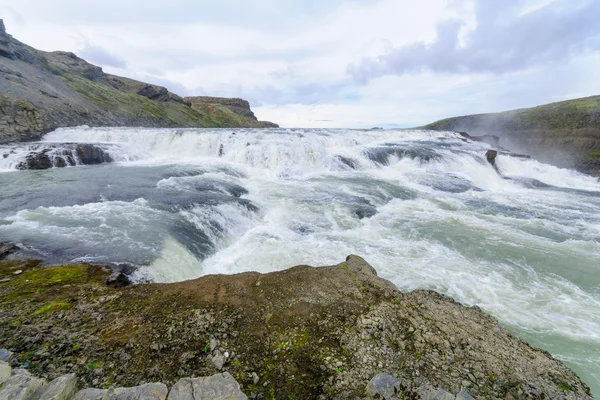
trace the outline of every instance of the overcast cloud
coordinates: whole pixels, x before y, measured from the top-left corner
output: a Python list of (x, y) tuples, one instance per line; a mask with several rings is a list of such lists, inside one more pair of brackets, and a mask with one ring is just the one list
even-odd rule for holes
[(600, 93), (600, 24), (595, 20), (600, 14), (600, 0), (392, 0), (221, 0), (217, 1), (161, 0), (105, 0), (101, 2), (77, 0), (0, 0), (0, 18), (4, 18), (8, 32), (18, 39), (39, 49), (72, 51), (109, 72), (162, 85), (181, 95), (205, 94), (247, 98), (260, 118), (272, 120), (284, 126), (326, 127), (417, 126), (448, 116), (505, 110)]

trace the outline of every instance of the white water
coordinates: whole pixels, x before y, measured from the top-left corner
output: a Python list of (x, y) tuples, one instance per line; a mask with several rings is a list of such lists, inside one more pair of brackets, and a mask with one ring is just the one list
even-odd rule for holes
[[(140, 264), (135, 277), (165, 282), (187, 279), (206, 274), (281, 270), (297, 264), (321, 265), (339, 263), (351, 252), (362, 256), (402, 290), (434, 289), (469, 305), (478, 305), (532, 342), (568, 362), (597, 392), (600, 379), (600, 184), (596, 178), (530, 160), (501, 155), (496, 159), (501, 176), (485, 160), (486, 144), (464, 142), (454, 133), (422, 131), (263, 130), (189, 130), (90, 128), (60, 129), (45, 136), (42, 146), (74, 142), (101, 143), (120, 164), (114, 166), (80, 167), (67, 170), (13, 172), (16, 184), (7, 186), (6, 201), (22, 196), (22, 201), (10, 200), (17, 211), (3, 210), (0, 214), (0, 239), (29, 241), (48, 254), (54, 251), (71, 258)], [(66, 191), (79, 179), (97, 182), (83, 191), (89, 194), (72, 203), (43, 202), (58, 179)], [(20, 147), (0, 163), (0, 169), (11, 170), (28, 151)], [(25, 176), (37, 182), (39, 192), (29, 192), (16, 176)], [(216, 203), (208, 204), (198, 193), (213, 193)], [(54, 184), (44, 183), (31, 173), (53, 178)], [(246, 202), (222, 200), (236, 193)], [(206, 247), (193, 247), (204, 239)]]

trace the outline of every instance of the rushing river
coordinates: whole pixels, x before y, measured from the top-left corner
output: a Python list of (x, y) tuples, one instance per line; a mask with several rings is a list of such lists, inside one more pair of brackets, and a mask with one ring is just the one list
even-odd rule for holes
[[(521, 158), (500, 154), (496, 160), (500, 174), (484, 159), (488, 144), (465, 141), (456, 133), (423, 131), (377, 130), (214, 130), (81, 128), (55, 130), (39, 142), (0, 147), (0, 241), (21, 242), (53, 263), (80, 261), (137, 267), (132, 275), (139, 281), (174, 282), (209, 274), (280, 270), (299, 264), (322, 265), (338, 263), (351, 253), (363, 256), (379, 273), (403, 290), (433, 289), (466, 304), (477, 305), (501, 320), (508, 328), (570, 365), (600, 396), (600, 182), (595, 178)], [(116, 163), (18, 172), (14, 168), (33, 149), (60, 149), (62, 143), (95, 143), (109, 153)]]

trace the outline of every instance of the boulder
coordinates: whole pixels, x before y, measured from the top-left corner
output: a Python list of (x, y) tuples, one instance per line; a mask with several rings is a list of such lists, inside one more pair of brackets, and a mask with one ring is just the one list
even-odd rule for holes
[(51, 159), (47, 153), (51, 150), (46, 149), (46, 150), (37, 153), (33, 152), (27, 156), (25, 161), (18, 164), (16, 169), (23, 170), (29, 169), (32, 170), (40, 170), (52, 168), (53, 164)]
[(488, 150), (486, 153), (486, 157), (487, 161), (491, 164), (496, 171), (499, 172), (498, 168), (496, 164), (496, 158), (498, 154), (499, 153), (495, 150)]
[(10, 351), (6, 349), (0, 349), (0, 361), (8, 362), (12, 359), (13, 353)]
[(166, 88), (154, 85), (147, 84), (143, 84), (137, 92), (137, 94), (148, 98), (152, 100), (161, 101), (165, 102), (170, 100), (169, 92)]
[(217, 374), (209, 377), (197, 378), (185, 378), (180, 380), (172, 387), (167, 400), (246, 400), (249, 398), (241, 391), (238, 382), (228, 373), (226, 372), (221, 374)]
[(486, 153), (486, 157), (488, 161), (489, 162), (493, 164), (494, 162), (495, 164), (495, 158), (497, 157), (498, 153), (496, 150), (488, 150)]
[(73, 400), (165, 400), (168, 392), (167, 387), (161, 383), (148, 383), (140, 386), (126, 388), (96, 389), (91, 388), (80, 390), (73, 398)]
[(376, 399), (382, 399), (389, 400), (397, 398), (399, 393), (400, 381), (396, 378), (388, 374), (384, 373), (380, 373), (373, 378), (367, 385), (366, 388), (367, 398), (375, 400)]
[(111, 162), (113, 161), (112, 157), (106, 152), (102, 149), (92, 144), (77, 144), (76, 151), (77, 157), (82, 164), (87, 165), (94, 165)]
[[(0, 259), (2, 259), (6, 257), (12, 253), (18, 250), (18, 248), (15, 244), (11, 243), (1, 243), (0, 241)], [(2, 358), (4, 353), (2, 352), (6, 352), (8, 351), (4, 349), (0, 349), (0, 360), (4, 361), (8, 361)], [(11, 354), (13, 353), (7, 352)]]
[(11, 367), (8, 363), (4, 361), (0, 361), (0, 386), (10, 378), (12, 372), (12, 368)]
[(59, 377), (37, 390), (32, 399), (33, 400), (69, 400), (77, 392), (77, 379), (75, 374), (67, 374)]
[(435, 388), (430, 385), (424, 385), (420, 387), (416, 390), (416, 392), (421, 400), (454, 400), (457, 398), (453, 394), (443, 389), (439, 388)]
[(9, 379), (5, 381), (0, 390), (0, 399), (5, 400), (29, 400), (35, 392), (45, 383), (45, 380), (33, 377), (28, 371), (21, 369), (17, 369)]
[(456, 400), (474, 400), (472, 396), (467, 392), (463, 389), (456, 395)]

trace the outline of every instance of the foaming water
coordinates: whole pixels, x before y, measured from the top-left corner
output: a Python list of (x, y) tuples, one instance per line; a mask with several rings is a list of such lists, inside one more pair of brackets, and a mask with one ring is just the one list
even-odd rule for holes
[[(281, 270), (299, 264), (323, 265), (336, 263), (352, 252), (366, 258), (382, 275), (403, 290), (432, 289), (451, 296), (462, 303), (480, 306), (536, 346), (541, 346), (569, 364), (598, 394), (600, 375), (600, 303), (600, 184), (596, 178), (526, 159), (500, 154), (497, 159), (498, 172), (485, 160), (486, 144), (467, 142), (452, 132), (384, 130), (368, 131), (339, 130), (151, 129), (88, 128), (61, 129), (46, 135), (41, 143), (0, 148), (9, 154), (0, 168), (12, 173), (0, 174), (0, 240), (21, 241), (54, 262), (85, 260), (108, 264), (127, 263), (137, 267), (133, 277), (141, 281), (174, 282), (207, 274)], [(107, 151), (118, 162), (100, 166), (14, 172), (15, 165), (36, 146), (58, 148), (77, 142), (94, 143)]]

